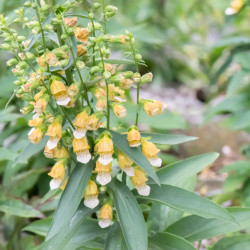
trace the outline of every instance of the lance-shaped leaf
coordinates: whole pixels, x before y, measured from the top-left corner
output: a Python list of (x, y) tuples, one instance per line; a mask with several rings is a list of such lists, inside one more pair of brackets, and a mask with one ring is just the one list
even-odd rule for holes
[[(182, 182), (189, 177), (190, 177), (196, 174), (209, 165), (218, 158), (219, 154), (217, 153), (207, 153), (200, 155), (191, 157), (181, 161), (168, 165), (167, 166), (160, 169), (157, 173), (158, 176), (161, 184), (166, 184), (177, 185)], [(152, 184), (152, 180), (148, 182)]]
[[(110, 130), (109, 132), (111, 133), (113, 144), (114, 142), (115, 147), (116, 147), (128, 156), (133, 162), (139, 166), (144, 169), (144, 170), (155, 182), (159, 184), (160, 183), (158, 178), (153, 168), (150, 164), (150, 163), (147, 159), (138, 148), (134, 148), (130, 147), (128, 143), (126, 138), (122, 135)], [(104, 132), (106, 129), (98, 129), (98, 131), (96, 132), (100, 133)]]
[(21, 230), (26, 231), (34, 233), (38, 235), (44, 236), (44, 237), (46, 236), (49, 229), (50, 225), (52, 221), (52, 218), (47, 218), (45, 219), (41, 219), (33, 222)]
[(211, 249), (212, 250), (239, 250), (237, 249), (244, 250), (248, 250), (250, 245), (250, 236), (248, 235), (237, 235), (235, 236), (231, 236), (223, 238), (216, 243)]
[(185, 250), (195, 250), (194, 246), (191, 243), (180, 237), (169, 233), (163, 232), (159, 233), (158, 233), (151, 238), (149, 240), (149, 249), (152, 250), (158, 249), (171, 250)]
[(142, 131), (141, 136), (144, 137), (150, 137), (149, 141), (150, 141), (154, 143), (163, 144), (173, 145), (199, 139), (197, 137), (193, 137), (184, 135), (164, 134), (145, 133), (143, 133)]
[(167, 185), (163, 185), (159, 186), (155, 184), (150, 185), (151, 189), (150, 195), (145, 197), (140, 196), (136, 197), (140, 200), (146, 200), (158, 202), (178, 210), (186, 212), (191, 214), (195, 214), (207, 218), (216, 218), (227, 221), (232, 223), (237, 224), (234, 218), (228, 211), (216, 204), (211, 201), (192, 192), (173, 186)]
[(193, 215), (185, 217), (173, 224), (167, 229), (167, 233), (168, 232), (178, 235), (184, 238), (189, 241), (195, 241), (209, 238), (229, 233), (234, 232), (248, 228), (250, 223), (250, 208), (244, 208), (232, 207), (227, 209), (235, 219), (239, 225), (236, 225), (229, 222), (216, 219), (211, 219), (203, 218), (199, 216)]
[(122, 183), (117, 180), (113, 180), (110, 186), (112, 190), (113, 197), (115, 206), (117, 212), (120, 225), (127, 245), (130, 250), (147, 250), (147, 230), (143, 215), (139, 206), (135, 198), (132, 193), (125, 184)]
[(51, 237), (60, 232), (61, 228), (69, 224), (70, 221), (77, 209), (83, 196), (84, 191), (86, 187), (92, 172), (96, 160), (91, 160), (86, 164), (77, 164), (75, 168), (69, 178), (68, 182), (59, 202), (58, 207), (55, 213), (52, 223), (51, 227), (45, 240), (49, 240)]

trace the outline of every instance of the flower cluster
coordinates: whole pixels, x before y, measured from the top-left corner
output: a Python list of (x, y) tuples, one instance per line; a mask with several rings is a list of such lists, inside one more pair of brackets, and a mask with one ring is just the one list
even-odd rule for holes
[[(153, 167), (161, 167), (161, 160), (157, 155), (160, 150), (146, 138), (142, 138), (137, 127), (140, 107), (151, 117), (162, 113), (167, 105), (154, 100), (139, 99), (139, 86), (152, 81), (152, 73), (140, 75), (138, 65), (143, 62), (141, 55), (135, 52), (133, 35), (127, 31), (125, 35), (110, 35), (106, 33), (106, 21), (117, 13), (117, 8), (110, 5), (104, 7), (99, 18), (98, 11), (102, 4), (95, 3), (88, 13), (89, 23), (84, 27), (78, 24), (77, 17), (71, 17), (67, 16), (67, 10), (79, 4), (76, 0), (59, 7), (54, 13), (49, 15), (50, 6), (44, 2), (41, 6), (30, 2), (25, 3), (26, 8), (35, 11), (36, 17), (31, 20), (24, 16), (23, 7), (16, 11), (17, 17), (13, 22), (22, 23), (24, 27), (30, 28), (32, 33), (36, 35), (30, 40), (18, 35), (17, 31), (11, 27), (6, 18), (0, 15), (0, 26), (1, 34), (5, 42), (0, 46), (12, 52), (14, 57), (7, 62), (17, 79), (14, 83), (17, 87), (15, 91), (16, 97), (22, 99), (26, 104), (21, 109), (21, 114), (33, 114), (28, 124), (32, 128), (28, 134), (29, 140), (35, 144), (39, 143), (44, 136), (48, 139), (44, 151), (45, 157), (54, 159), (55, 163), (48, 175), (52, 178), (50, 185), (50, 189), (65, 188), (72, 169), (68, 167), (72, 162), (86, 164), (92, 159), (97, 159), (94, 170), (83, 195), (85, 206), (94, 209), (99, 203), (98, 194), (101, 186), (107, 185), (116, 176), (112, 176), (112, 168), (113, 158), (117, 158), (120, 169), (128, 176), (140, 195), (148, 196), (150, 192), (150, 188), (146, 183), (148, 179), (143, 169), (132, 161), (129, 156), (119, 150), (114, 146), (110, 132), (110, 112), (121, 119), (127, 116), (127, 111), (124, 105), (129, 95), (129, 89), (133, 86), (137, 88), (137, 108), (135, 125), (131, 125), (127, 132), (128, 145), (133, 148), (138, 147)], [(127, 47), (136, 67), (136, 72), (128, 71), (122, 71), (118, 64), (109, 64), (109, 59), (113, 45)], [(101, 227), (107, 227), (111, 223), (112, 215), (112, 196), (104, 200), (99, 215)], [(98, 128), (106, 128), (103, 133), (98, 133)], [(74, 167), (87, 167), (79, 164)]]

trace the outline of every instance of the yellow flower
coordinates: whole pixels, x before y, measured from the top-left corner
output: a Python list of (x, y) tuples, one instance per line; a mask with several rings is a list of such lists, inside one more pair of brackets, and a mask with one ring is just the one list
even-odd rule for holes
[(127, 137), (128, 142), (130, 147), (137, 147), (141, 145), (141, 138), (140, 133), (137, 128), (138, 127), (132, 126), (131, 126), (128, 132)]
[(113, 111), (115, 115), (119, 118), (123, 118), (126, 117), (127, 113), (127, 112), (126, 108), (119, 104), (115, 104), (117, 105), (113, 105)]
[(105, 134), (104, 135), (95, 146), (95, 151), (101, 156), (98, 159), (98, 160), (101, 164), (106, 165), (112, 162), (113, 158), (112, 159), (113, 149), (113, 144), (112, 140), (111, 140), (109, 135)]
[(54, 66), (58, 65), (58, 61), (57, 56), (53, 53), (49, 52), (51, 53), (46, 54), (46, 61), (50, 66)]
[(96, 109), (97, 111), (101, 111), (105, 110), (105, 109), (107, 105), (106, 100), (102, 98), (100, 99), (96, 102)]
[(150, 186), (146, 185), (146, 183), (148, 180), (145, 175), (144, 171), (139, 167), (135, 167), (134, 172), (135, 170), (134, 176), (130, 177), (133, 185), (137, 190), (140, 195), (144, 196), (148, 196), (150, 193)]
[(77, 45), (77, 57), (78, 57), (84, 54), (85, 52), (86, 54), (86, 48), (84, 48), (82, 44), (81, 45)]
[(62, 135), (62, 126), (60, 121), (59, 118), (56, 118), (49, 126), (47, 131), (46, 134), (46, 135), (50, 137), (50, 138), (47, 143), (47, 145), (48, 149), (52, 149), (56, 147)]
[(60, 187), (60, 189), (64, 191), (65, 188), (67, 184), (68, 180), (68, 178), (66, 178), (63, 183)]
[(228, 15), (232, 15), (237, 13), (241, 9), (243, 5), (243, 1), (241, 0), (233, 0), (230, 5), (232, 6), (227, 8), (226, 7), (225, 14)]
[(84, 137), (80, 139), (73, 138), (73, 150), (76, 154), (77, 156), (77, 161), (78, 161), (85, 164), (86, 163), (91, 159), (91, 154), (89, 153), (89, 149), (90, 147), (86, 138)]
[(97, 130), (99, 126), (99, 122), (103, 115), (102, 112), (97, 112), (88, 117), (88, 119), (86, 121), (86, 128), (89, 130)]
[(56, 147), (52, 149), (49, 149), (47, 146), (47, 144), (44, 149), (44, 154), (46, 158), (54, 158), (56, 154), (56, 151), (59, 149)]
[(35, 112), (38, 113), (43, 113), (45, 110), (47, 106), (49, 98), (49, 96), (45, 94), (46, 95), (44, 95), (35, 102), (31, 102), (34, 106)]
[(101, 98), (106, 96), (106, 92), (105, 89), (101, 88), (95, 88), (94, 91), (94, 95), (97, 99), (101, 99)]
[(87, 110), (84, 110), (84, 111), (78, 114), (75, 119), (73, 125), (74, 123), (75, 129), (75, 130), (73, 134), (76, 139), (80, 139), (85, 136), (86, 132), (86, 130), (87, 130), (85, 125), (88, 118), (89, 117), (88, 114)]
[(110, 101), (119, 102), (125, 102), (126, 100), (125, 93), (126, 92), (113, 84), (109, 84), (108, 86), (109, 90), (109, 99)]
[(43, 55), (36, 59), (37, 62), (40, 67), (46, 67), (46, 60), (45, 55)]
[(80, 84), (79, 82), (74, 82), (76, 83), (72, 83), (69, 87), (67, 91), (69, 96), (71, 97), (75, 97), (78, 92), (79, 92)]
[(59, 161), (53, 166), (51, 170), (51, 171), (47, 174), (53, 178), (50, 182), (50, 189), (52, 190), (58, 188), (63, 180), (65, 176), (65, 168), (64, 163), (63, 161)]
[(88, 43), (87, 42), (89, 33), (86, 28), (81, 28), (77, 27), (74, 32), (77, 40), (83, 43), (84, 44)]
[(100, 210), (99, 217), (99, 223), (98, 223), (101, 228), (105, 228), (109, 226), (110, 226), (112, 218), (112, 208), (108, 203), (104, 205), (103, 205)]
[(99, 204), (98, 195), (98, 190), (97, 186), (95, 182), (91, 180), (90, 179), (85, 190), (84, 195), (85, 201), (84, 199), (84, 204), (85, 206), (93, 209), (94, 208)]
[(65, 25), (68, 27), (72, 27), (76, 26), (77, 22), (77, 17), (70, 18), (68, 17), (69, 18), (64, 18)]
[(120, 87), (124, 89), (128, 89), (132, 86), (133, 82), (131, 79), (125, 79), (125, 78), (121, 80), (120, 83)]
[(42, 126), (44, 119), (44, 117), (39, 117), (41, 116), (34, 118), (31, 120), (30, 119), (28, 125), (31, 127), (35, 127), (36, 128)]
[(32, 128), (28, 134), (29, 139), (31, 143), (35, 144), (39, 143), (43, 136), (44, 132), (41, 128)]
[(70, 101), (70, 97), (68, 95), (66, 86), (60, 81), (56, 80), (53, 80), (52, 85), (51, 83), (50, 89), (54, 97), (55, 98), (58, 105), (66, 106)]
[(69, 154), (65, 147), (60, 147), (62, 148), (54, 148), (56, 149), (55, 151), (55, 155), (54, 157), (59, 159), (62, 158), (69, 158)]
[(158, 101), (150, 100), (144, 100), (143, 98), (142, 103), (143, 101), (143, 106), (144, 110), (146, 113), (148, 115), (152, 117), (156, 115), (160, 114), (166, 109), (167, 105)]
[(126, 155), (120, 152), (119, 151), (118, 158), (118, 162), (121, 169), (129, 176), (134, 176), (134, 168), (132, 167), (133, 161), (129, 159)]
[(112, 163), (110, 162), (109, 164), (105, 165), (101, 164), (98, 160), (96, 163), (96, 167), (95, 170), (97, 173), (96, 181), (102, 185), (104, 185), (108, 184), (111, 180), (111, 173)]
[(162, 161), (157, 155), (160, 151), (153, 143), (146, 140), (147, 139), (142, 139), (142, 152), (146, 157), (148, 159), (152, 166), (159, 167), (161, 166)]

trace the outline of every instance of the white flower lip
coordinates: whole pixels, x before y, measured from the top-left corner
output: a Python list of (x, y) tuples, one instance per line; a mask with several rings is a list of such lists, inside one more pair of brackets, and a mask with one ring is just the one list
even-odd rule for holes
[(150, 186), (146, 185), (144, 186), (137, 186), (136, 188), (139, 194), (143, 196), (149, 196), (150, 192)]
[(47, 143), (48, 150), (49, 148), (50, 150), (56, 147), (58, 143), (58, 142), (60, 139), (61, 138), (53, 137), (55, 138), (50, 138)]
[(110, 153), (106, 153), (104, 154), (100, 154), (100, 158), (99, 156), (98, 160), (102, 165), (106, 165), (110, 163), (111, 161), (112, 163), (113, 157), (112, 159), (112, 154), (111, 153), (109, 154)]
[(137, 143), (130, 142), (130, 147), (137, 147), (141, 145), (141, 142)]
[(53, 190), (59, 188), (60, 184), (61, 184), (62, 180), (58, 179), (52, 179), (50, 182), (50, 189)]
[(99, 203), (99, 201), (97, 197), (98, 196), (88, 196), (90, 197), (86, 197), (84, 201), (84, 205), (87, 207), (91, 208), (92, 209), (96, 207)]
[(66, 106), (70, 101), (70, 97), (66, 96), (62, 96), (56, 100), (57, 104), (62, 106)]
[(232, 15), (236, 13), (236, 12), (233, 8), (229, 7), (225, 9), (225, 15)]
[(88, 163), (91, 158), (91, 155), (87, 149), (86, 151), (82, 151), (77, 153), (77, 161), (82, 163), (84, 164)]
[(31, 129), (28, 133), (28, 136), (30, 136), (33, 131), (36, 129), (34, 127), (32, 128)]
[(131, 166), (127, 166), (123, 169), (125, 173), (129, 176), (134, 176), (135, 174), (134, 168)]
[(100, 219), (98, 223), (101, 228), (106, 228), (110, 226), (111, 222), (111, 220), (109, 219), (101, 219), (101, 221)]
[(84, 137), (86, 133), (86, 129), (82, 129), (76, 128), (78, 129), (74, 130), (73, 134), (76, 139), (80, 139)]
[(162, 162), (161, 158), (160, 158), (156, 156), (156, 157), (148, 159), (150, 162), (152, 166), (156, 167), (160, 167), (162, 163)]
[(111, 174), (108, 172), (98, 172), (96, 179), (98, 183), (102, 185), (102, 186), (108, 184), (111, 180)]

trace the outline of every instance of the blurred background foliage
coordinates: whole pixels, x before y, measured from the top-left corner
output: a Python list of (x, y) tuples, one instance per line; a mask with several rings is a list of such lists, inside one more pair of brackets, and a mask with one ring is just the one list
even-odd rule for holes
[[(243, 130), (249, 133), (250, 129), (250, 99), (249, 70), (250, 49), (249, 6), (244, 6), (240, 12), (232, 16), (225, 16), (224, 12), (231, 2), (227, 0), (185, 0), (177, 0), (173, 1), (165, 0), (139, 0), (129, 1), (119, 0), (115, 1), (109, 0), (110, 4), (117, 5), (120, 14), (108, 24), (108, 31), (112, 34), (118, 34), (125, 30), (131, 31), (136, 39), (136, 46), (143, 56), (148, 68), (141, 66), (141, 73), (152, 71), (155, 79), (149, 89), (158, 89), (159, 92), (164, 91), (171, 87), (176, 89), (185, 86), (195, 93), (194, 97), (205, 103), (205, 116), (204, 123), (210, 123), (219, 115), (223, 125), (230, 130)], [(7, 68), (5, 62), (13, 56), (0, 49), (0, 176), (1, 180), (0, 193), (0, 215), (1, 219), (0, 230), (5, 229), (0, 236), (0, 250), (4, 246), (8, 249), (32, 249), (33, 241), (26, 237), (21, 237), (22, 229), (31, 222), (33, 217), (43, 218), (45, 213), (49, 214), (56, 208), (60, 193), (52, 198), (48, 195), (42, 198), (47, 193), (49, 180), (47, 173), (51, 162), (40, 154), (36, 155), (39, 150), (33, 148), (27, 151), (26, 159), (18, 160), (18, 153), (28, 145), (27, 134), (29, 129), (27, 125), (28, 118), (20, 114), (21, 103), (15, 98), (10, 100), (9, 106), (4, 109), (15, 87), (13, 74)], [(232, 205), (250, 206), (250, 198), (249, 194), (250, 184), (250, 144), (245, 144), (241, 149), (243, 160), (229, 164), (219, 171), (229, 174), (224, 184), (223, 193), (213, 197), (214, 201), (221, 203), (230, 200)], [(142, 118), (142, 123), (148, 124), (151, 130), (166, 133), (170, 130), (188, 129), (189, 122), (180, 114), (170, 111), (154, 119)], [(10, 19), (14, 18), (14, 10), (26, 1), (7, 0), (0, 0), (0, 13), (7, 15)], [(170, 146), (162, 149), (166, 154), (162, 155), (164, 164), (174, 162), (180, 156), (178, 148)], [(78, 9), (74, 12), (85, 13), (84, 9)], [(165, 92), (161, 92), (161, 96), (165, 97)], [(165, 98), (164, 102), (172, 101)]]

